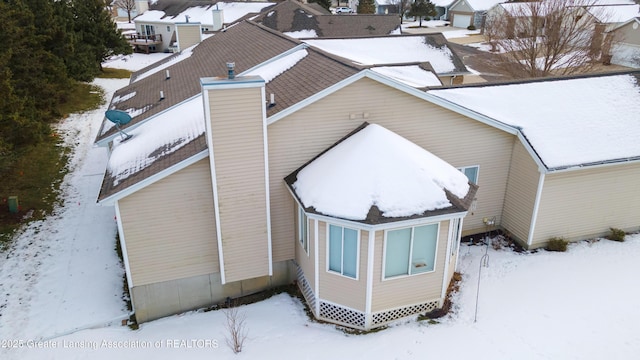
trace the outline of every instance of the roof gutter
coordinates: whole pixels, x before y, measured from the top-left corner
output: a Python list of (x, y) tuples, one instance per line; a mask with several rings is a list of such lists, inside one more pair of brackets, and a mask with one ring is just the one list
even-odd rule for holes
[(98, 199), (97, 204), (103, 206), (109, 206), (114, 205), (116, 201), (134, 193), (141, 189), (158, 181), (176, 172), (209, 156), (209, 151), (207, 149), (167, 168), (151, 176), (140, 181), (133, 185), (108, 196), (102, 199)]
[(546, 173), (561, 173), (573, 171), (592, 169), (612, 166), (626, 164), (633, 164), (640, 163), (640, 156), (632, 157), (603, 161), (599, 162), (588, 163), (563, 167), (559, 167), (548, 169)]

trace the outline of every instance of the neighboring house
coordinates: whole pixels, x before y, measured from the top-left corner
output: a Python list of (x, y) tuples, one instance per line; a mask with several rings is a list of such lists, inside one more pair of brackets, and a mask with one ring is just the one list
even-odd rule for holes
[[(574, 240), (605, 234), (610, 226), (638, 231), (640, 158), (640, 128), (634, 116), (640, 106), (640, 73), (503, 85), (427, 89), (432, 80), (415, 78), (447, 65), (446, 47), (433, 46), (429, 37), (387, 37), (400, 44), (387, 52), (415, 63), (368, 63), (395, 59), (372, 52), (369, 59), (350, 56), (364, 44), (388, 45), (379, 39), (344, 39), (341, 53), (330, 38), (299, 41), (247, 20), (204, 40), (186, 57), (136, 75), (131, 84), (115, 93), (109, 108), (128, 112), (134, 119), (121, 128), (133, 137), (125, 141), (107, 121), (99, 131), (96, 143), (111, 149), (98, 203), (115, 206), (119, 233), (133, 307), (139, 322), (209, 305), (297, 280), (311, 311), (319, 319), (361, 329), (376, 328), (394, 320), (441, 307), (457, 264), (460, 236), (481, 236), (492, 223), (527, 248), (541, 247), (554, 235)], [(437, 54), (423, 64), (426, 49)]]
[(399, 10), (399, 8), (398, 4), (399, 0), (376, 0), (374, 1), (375, 9), (375, 14), (381, 15), (392, 14), (398, 14)]
[(296, 38), (371, 36), (394, 34), (401, 34), (400, 19), (395, 15), (362, 15), (352, 16), (336, 15), (310, 7), (311, 4), (303, 4), (294, 0), (286, 0), (264, 12), (254, 19), (254, 21), (275, 30)]
[(434, 17), (437, 19), (442, 20), (449, 20), (449, 9), (452, 4), (453, 4), (454, 0), (435, 0), (431, 1), (435, 6), (437, 13), (438, 14)]
[[(623, 41), (622, 36), (628, 33), (624, 29), (619, 32), (615, 30), (623, 24), (631, 21), (640, 15), (640, 5), (636, 4), (609, 4), (607, 5), (597, 5), (586, 7), (578, 7), (576, 10), (577, 16), (582, 21), (592, 22), (594, 29), (596, 35), (592, 43), (592, 50), (600, 52), (602, 49), (604, 53), (612, 52), (608, 55), (615, 55), (617, 60), (628, 56), (629, 46), (618, 47), (613, 45), (618, 42)], [(607, 56), (603, 56), (605, 63), (611, 61)], [(624, 53), (619, 54), (615, 54), (619, 50)]]
[[(150, 6), (148, 11), (134, 19), (137, 33), (129, 38), (130, 42), (137, 51), (150, 52), (178, 52), (194, 44), (195, 31), (201, 33), (221, 30), (226, 26), (253, 14), (254, 15), (275, 4), (263, 1), (249, 2), (233, 2), (193, 1), (161, 0)], [(180, 41), (180, 30), (182, 30), (183, 38), (188, 37), (188, 41)]]
[(449, 18), (453, 27), (466, 28), (472, 25), (478, 29), (482, 28), (485, 16), (487, 11), (496, 4), (500, 2), (499, 0), (456, 0), (449, 6)]
[[(499, 3), (490, 8), (486, 13), (485, 19), (495, 24), (500, 27), (505, 26), (505, 33), (507, 38), (520, 37), (526, 37), (531, 36), (532, 18), (543, 19), (548, 14), (549, 9), (542, 5), (542, 2), (509, 2), (507, 3)], [(537, 30), (539, 34), (544, 34), (545, 21), (541, 21)]]
[(614, 44), (610, 52), (612, 56), (611, 63), (619, 65), (627, 66), (636, 68), (640, 68), (640, 17), (635, 17), (619, 25), (608, 32), (607, 35), (613, 40)]
[(130, 15), (126, 9), (119, 7), (115, 0), (111, 4), (112, 16), (122, 21), (127, 21), (131, 16), (131, 19), (143, 13), (148, 10), (149, 6), (149, 0), (135, 0), (135, 7), (131, 10)]

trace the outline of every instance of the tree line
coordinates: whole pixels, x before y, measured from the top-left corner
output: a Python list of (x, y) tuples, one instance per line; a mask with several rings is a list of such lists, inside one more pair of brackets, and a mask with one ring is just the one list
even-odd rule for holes
[(106, 9), (104, 0), (0, 0), (0, 34), (3, 44), (0, 55), (0, 173), (10, 162), (10, 158), (22, 148), (37, 143), (50, 134), (50, 124), (61, 116), (58, 108), (65, 103), (76, 83), (90, 81), (101, 72), (101, 63), (112, 54), (126, 54), (131, 52), (131, 48), (118, 30)]

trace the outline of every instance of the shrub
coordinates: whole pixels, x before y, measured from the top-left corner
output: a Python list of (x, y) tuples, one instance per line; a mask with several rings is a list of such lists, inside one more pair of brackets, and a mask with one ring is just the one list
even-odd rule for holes
[(625, 238), (626, 233), (622, 230), (617, 228), (610, 228), (611, 233), (610, 234), (608, 237), (609, 240), (617, 241), (619, 242), (623, 242)]
[(476, 27), (474, 25), (470, 25), (466, 28), (469, 30), (476, 30)]
[(550, 251), (565, 252), (567, 249), (568, 241), (563, 238), (559, 237), (554, 237), (549, 240), (546, 247), (547, 250)]

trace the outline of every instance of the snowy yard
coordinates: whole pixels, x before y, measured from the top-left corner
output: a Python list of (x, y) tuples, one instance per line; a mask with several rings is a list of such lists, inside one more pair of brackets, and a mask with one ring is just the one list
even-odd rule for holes
[[(489, 261), (479, 277), (480, 259), (485, 253), (485, 246), (461, 246), (458, 269), (463, 275), (459, 293), (455, 294), (452, 312), (434, 324), (413, 319), (397, 323), (385, 330), (365, 335), (348, 335), (332, 326), (311, 321), (298, 300), (284, 294), (239, 309), (246, 314), (248, 337), (240, 354), (235, 356), (225, 342), (225, 317), (223, 311), (193, 312), (142, 324), (137, 331), (121, 326), (119, 319), (126, 316), (125, 304), (121, 298), (123, 269), (114, 251), (116, 228), (113, 209), (94, 204), (107, 159), (105, 149), (91, 147), (106, 108), (105, 104), (95, 111), (71, 116), (61, 123), (59, 131), (76, 150), (62, 188), (64, 203), (48, 219), (31, 224), (16, 236), (14, 246), (0, 258), (0, 359), (157, 359), (279, 359), (297, 357), (309, 359), (421, 359), (437, 357), (480, 359), (637, 359), (640, 354), (640, 285), (640, 234), (630, 235), (624, 243), (603, 240), (571, 244), (567, 253), (517, 253), (510, 250), (488, 249)], [(105, 88), (108, 101), (115, 90), (126, 84), (129, 80), (97, 80), (96, 84)], [(146, 66), (149, 56), (135, 54), (126, 62), (133, 67)], [(474, 319), (479, 278), (480, 284), (477, 323)]]

